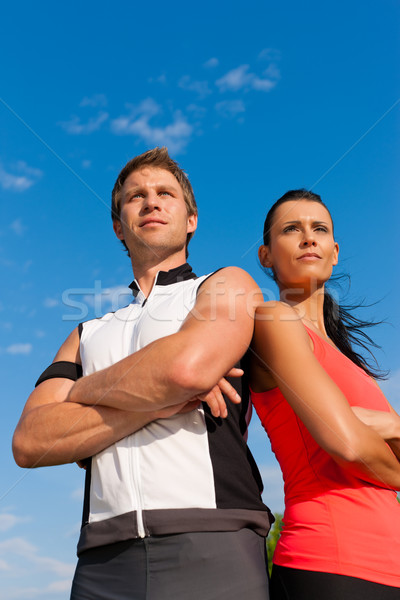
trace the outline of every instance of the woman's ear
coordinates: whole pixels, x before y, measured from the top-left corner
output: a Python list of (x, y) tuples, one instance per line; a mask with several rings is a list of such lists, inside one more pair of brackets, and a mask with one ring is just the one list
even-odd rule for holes
[(269, 247), (265, 245), (261, 245), (258, 250), (258, 255), (261, 265), (265, 267), (270, 268), (272, 267), (272, 261), (270, 257)]
[(337, 265), (338, 261), (339, 247), (338, 243), (335, 242), (334, 244), (333, 259), (333, 266)]

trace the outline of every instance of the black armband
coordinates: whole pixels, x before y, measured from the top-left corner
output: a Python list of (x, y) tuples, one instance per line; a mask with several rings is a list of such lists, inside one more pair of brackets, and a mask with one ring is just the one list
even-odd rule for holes
[(83, 374), (82, 367), (80, 364), (67, 361), (59, 361), (51, 364), (40, 376), (35, 385), (36, 388), (40, 383), (49, 379), (56, 378), (64, 378), (69, 379), (75, 381), (80, 378)]

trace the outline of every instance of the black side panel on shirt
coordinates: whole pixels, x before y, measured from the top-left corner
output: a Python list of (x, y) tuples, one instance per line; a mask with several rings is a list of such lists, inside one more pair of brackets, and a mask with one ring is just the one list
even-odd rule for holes
[[(228, 415), (227, 419), (214, 418), (211, 414), (207, 404), (203, 404), (209, 441), (210, 454), (215, 478), (216, 504), (218, 508), (226, 508), (267, 510), (261, 500), (262, 482), (258, 469), (243, 437), (243, 420), (248, 410), (249, 398), (247, 383), (242, 383), (242, 378), (228, 378), (229, 381), (242, 397), (242, 401), (239, 405), (235, 405), (226, 400)], [(236, 366), (242, 368), (240, 361)]]
[(59, 361), (51, 364), (40, 376), (35, 385), (36, 388), (40, 383), (46, 380), (54, 378), (64, 378), (69, 379), (75, 381), (81, 377), (82, 377), (82, 367), (80, 364), (67, 361)]
[(91, 477), (92, 459), (88, 458), (84, 460), (86, 472), (85, 475), (85, 483), (84, 498), (82, 520), (82, 527), (87, 523), (89, 519), (90, 503), (90, 495)]

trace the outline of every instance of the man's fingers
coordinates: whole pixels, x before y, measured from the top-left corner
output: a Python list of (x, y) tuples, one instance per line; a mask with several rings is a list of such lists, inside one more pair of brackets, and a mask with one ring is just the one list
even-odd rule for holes
[(239, 377), (243, 376), (244, 372), (243, 369), (239, 368), (233, 367), (225, 374), (225, 377)]
[(222, 378), (218, 383), (216, 387), (218, 387), (220, 391), (221, 392), (226, 395), (229, 400), (234, 403), (237, 404), (241, 402), (241, 398), (240, 396), (232, 385), (224, 378)]
[(214, 388), (203, 397), (203, 401), (207, 403), (210, 409), (213, 416), (216, 417), (226, 418), (228, 413), (224, 399), (221, 390), (217, 384)]

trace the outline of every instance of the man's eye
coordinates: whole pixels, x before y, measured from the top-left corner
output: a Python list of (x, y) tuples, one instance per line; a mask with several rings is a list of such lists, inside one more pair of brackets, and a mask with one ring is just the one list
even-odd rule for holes
[(165, 190), (163, 191), (162, 191), (158, 194), (163, 195), (171, 196), (171, 193)]

